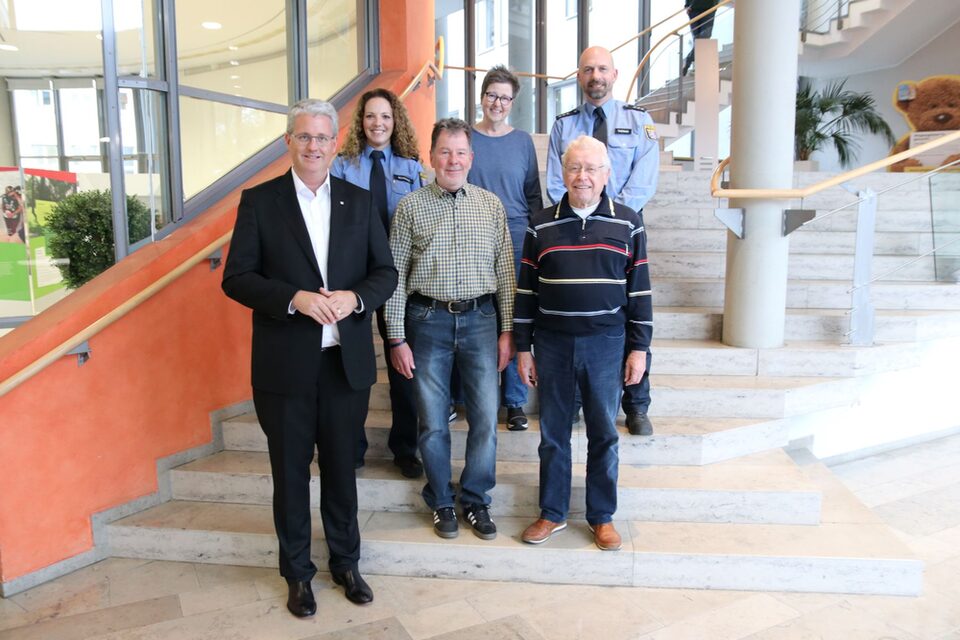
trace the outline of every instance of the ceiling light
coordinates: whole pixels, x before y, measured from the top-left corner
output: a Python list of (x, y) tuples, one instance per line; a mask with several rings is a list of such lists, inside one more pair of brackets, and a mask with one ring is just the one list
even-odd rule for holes
[(95, 35), (96, 39), (100, 40), (101, 42), (103, 39), (103, 38), (102, 34), (99, 34), (99, 33)]
[(239, 61), (235, 60), (230, 60), (229, 63), (230, 65), (235, 66), (239, 66)]
[(229, 47), (228, 45), (228, 50), (232, 51), (236, 51), (239, 50), (239, 47), (235, 45), (230, 45)]
[(200, 24), (204, 29), (213, 30), (218, 30), (222, 28), (222, 24), (218, 22), (212, 21), (206, 21)]
[(242, 85), (237, 84), (233, 85), (233, 88), (237, 89), (241, 89), (242, 87), (240, 86)]
[(240, 79), (240, 75), (235, 75), (237, 74), (229, 76), (231, 80), (236, 80)]
[(0, 43), (0, 50), (7, 51), (17, 51), (19, 50), (17, 46), (10, 44), (4, 43)]

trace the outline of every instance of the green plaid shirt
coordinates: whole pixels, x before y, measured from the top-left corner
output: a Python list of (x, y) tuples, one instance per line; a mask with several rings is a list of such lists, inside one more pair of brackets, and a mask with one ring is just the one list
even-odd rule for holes
[(404, 318), (408, 295), (414, 292), (441, 301), (469, 300), (487, 294), (497, 294), (501, 331), (512, 331), (514, 300), (516, 286), (512, 246), (506, 223), (505, 211), (499, 198), (491, 192), (467, 183), (455, 194), (449, 193), (434, 182), (400, 199), (393, 219), (390, 236), (390, 245), (399, 277), (397, 289), (385, 306), (389, 339), (405, 338)]

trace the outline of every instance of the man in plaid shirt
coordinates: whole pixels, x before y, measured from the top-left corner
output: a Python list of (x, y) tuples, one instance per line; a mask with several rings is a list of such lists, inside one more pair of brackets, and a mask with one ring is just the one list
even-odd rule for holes
[(439, 537), (452, 538), (458, 536), (454, 489), (451, 479), (451, 457), (448, 418), (451, 368), (455, 363), (462, 373), (468, 428), (464, 469), (460, 478), (460, 500), (466, 520), (481, 539), (494, 539), (497, 529), (489, 514), (490, 492), (495, 484), (498, 376), (514, 354), (512, 331), (515, 278), (512, 247), (503, 206), (496, 195), (466, 182), (472, 159), (470, 126), (462, 120), (450, 118), (437, 122), (432, 131), (430, 158), (437, 175), (435, 182), (404, 197), (399, 203), (391, 226), (390, 243), (399, 277), (397, 290), (386, 306), (387, 331), (392, 365), (404, 376), (414, 380), (420, 418), (419, 444), (427, 479), (422, 495), (434, 514), (434, 530)]

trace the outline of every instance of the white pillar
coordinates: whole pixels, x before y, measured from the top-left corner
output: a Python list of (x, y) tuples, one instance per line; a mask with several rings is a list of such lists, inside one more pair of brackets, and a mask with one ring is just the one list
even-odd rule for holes
[(695, 119), (694, 154), (696, 170), (712, 171), (718, 163), (719, 133), (719, 60), (717, 39), (694, 39), (696, 67), (694, 78), (694, 97)]
[[(798, 56), (800, 0), (738, 0), (736, 5), (730, 186), (734, 188), (790, 188), (793, 176), (793, 139)], [(744, 208), (744, 239), (739, 239), (728, 231), (723, 332), (723, 342), (728, 345), (757, 348), (782, 346), (783, 342), (786, 300), (788, 241), (781, 233), (782, 210), (788, 206), (787, 200), (731, 200), (730, 206)]]

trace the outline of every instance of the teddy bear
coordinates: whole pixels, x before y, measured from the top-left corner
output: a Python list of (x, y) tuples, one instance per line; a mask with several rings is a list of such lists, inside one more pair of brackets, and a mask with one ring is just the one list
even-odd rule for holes
[[(942, 75), (929, 77), (918, 82), (908, 82), (898, 85), (894, 98), (896, 109), (902, 113), (910, 125), (912, 131), (950, 131), (960, 129), (960, 75)], [(908, 158), (890, 166), (888, 171), (901, 172), (907, 167), (922, 166), (920, 161), (915, 158)], [(910, 134), (906, 134), (891, 150), (891, 155), (910, 149)], [(960, 154), (951, 154), (940, 165), (945, 165), (960, 159)]]

